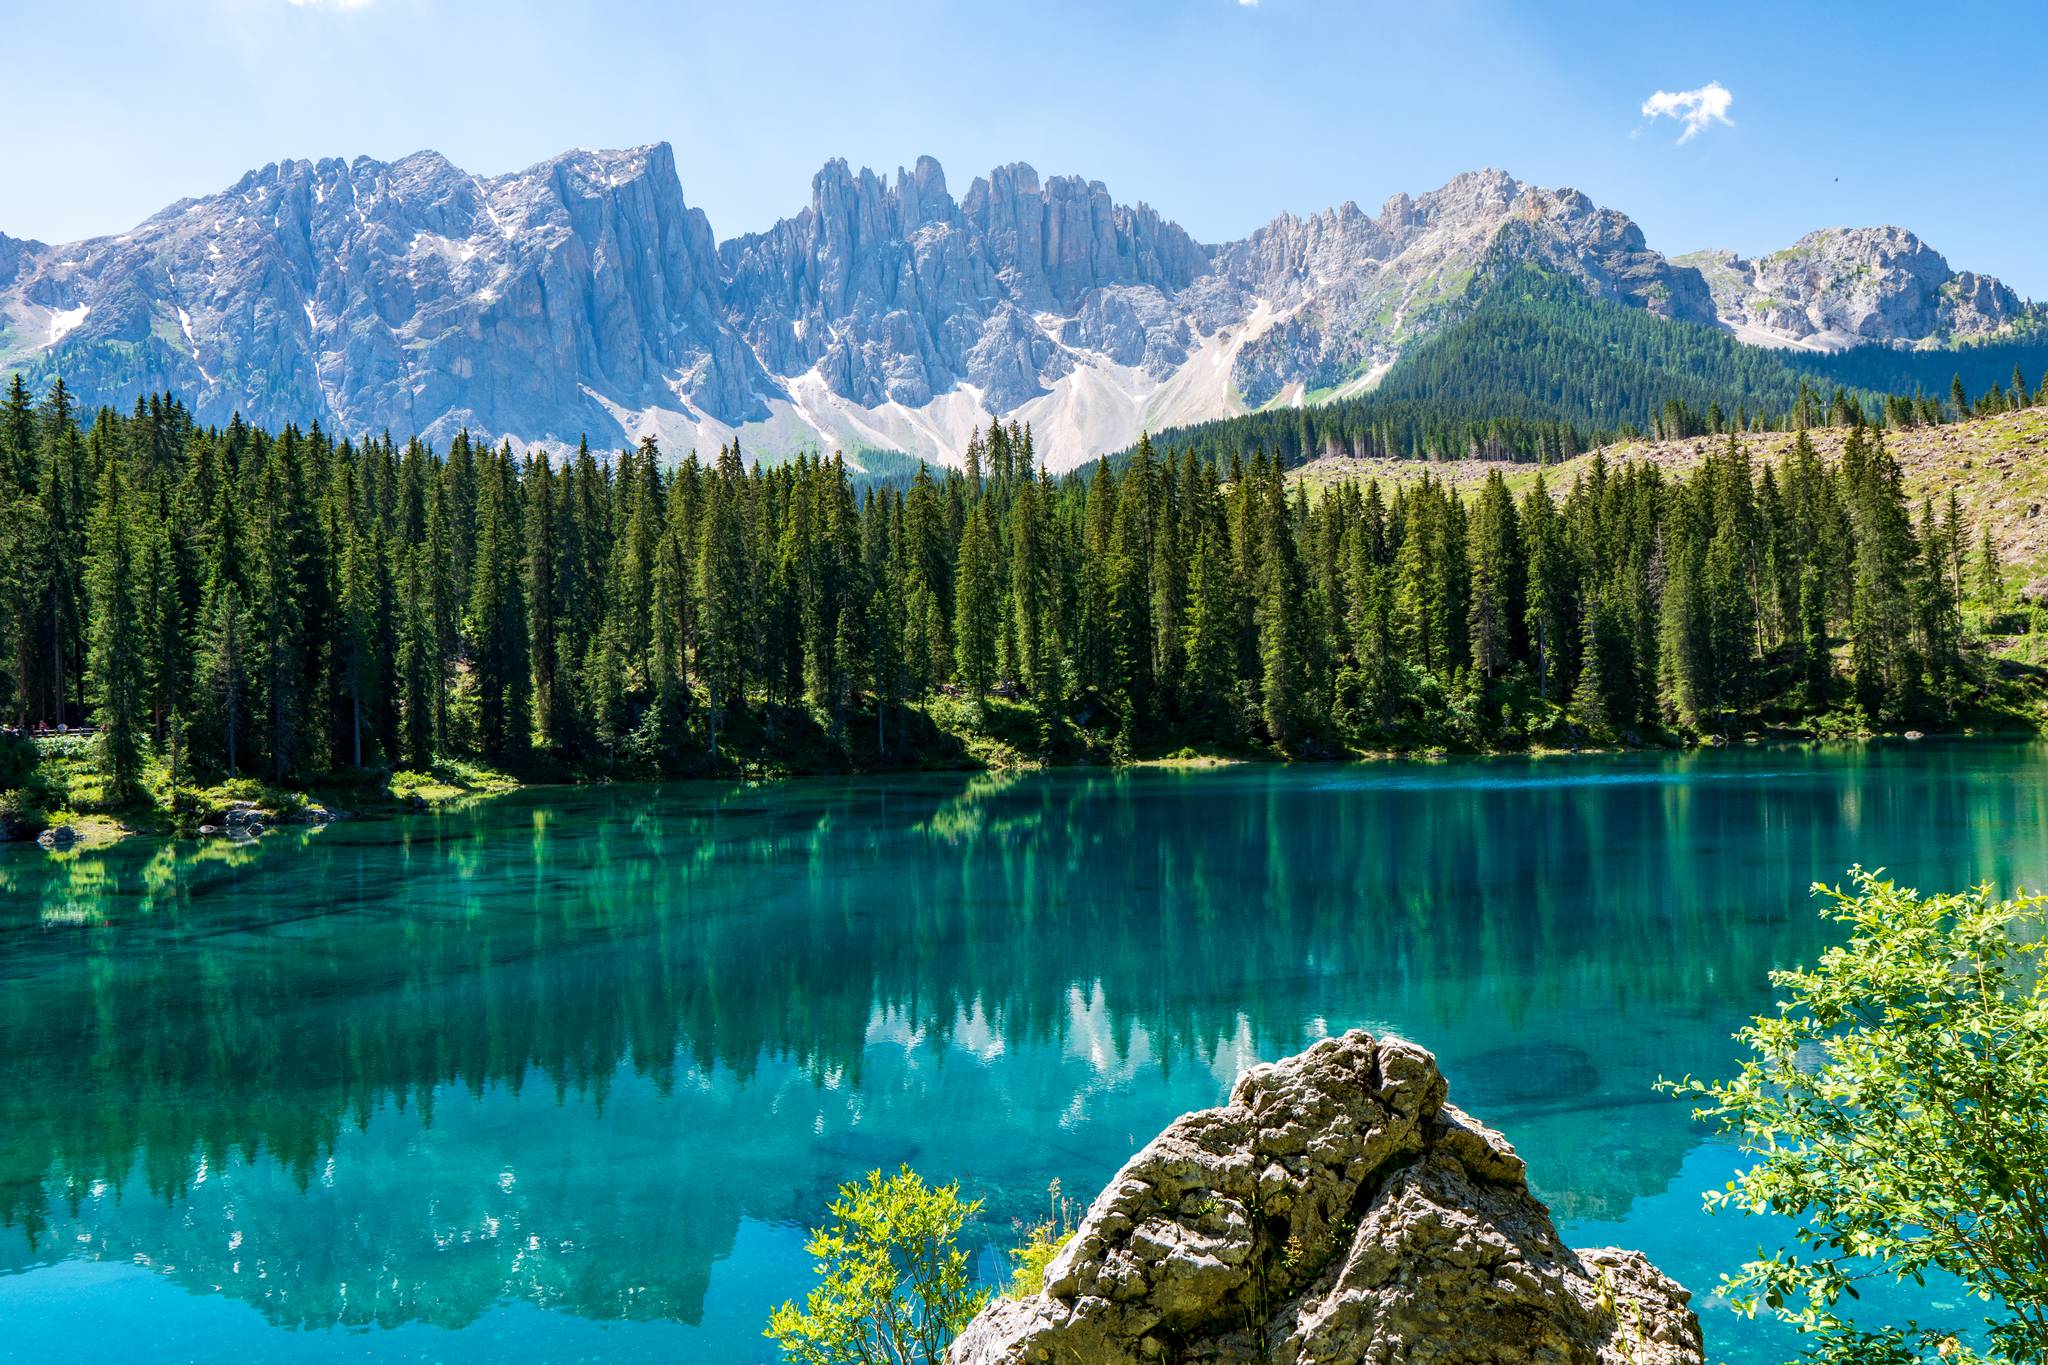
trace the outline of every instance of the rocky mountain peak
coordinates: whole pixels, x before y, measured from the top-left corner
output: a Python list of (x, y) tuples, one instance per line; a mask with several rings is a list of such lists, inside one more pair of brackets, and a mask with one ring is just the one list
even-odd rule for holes
[(1425, 227), (1444, 219), (1466, 221), (1499, 217), (1524, 191), (1522, 183), (1504, 171), (1493, 167), (1458, 174), (1438, 188), (1427, 192), (1408, 203), (1403, 218), (1404, 226)]
[(1672, 262), (1648, 248), (1632, 220), (1573, 189), (1540, 189), (1489, 167), (1418, 195), (1394, 194), (1374, 216), (1352, 202), (1303, 217), (1283, 213), (1239, 242), (1207, 247), (1145, 203), (1120, 203), (1101, 181), (1009, 163), (976, 178), (957, 200), (938, 161), (926, 155), (889, 176), (834, 159), (814, 176), (808, 205), (769, 228), (718, 243), (706, 216), (686, 203), (672, 148), (660, 142), (616, 150), (577, 149), (507, 174), (481, 178), (426, 150), (399, 159), (278, 160), (216, 194), (175, 203), (123, 235), (54, 246), (0, 237), (0, 368), (22, 368), (38, 384), (61, 372), (87, 402), (130, 403), (141, 391), (174, 388), (207, 420), (321, 421), (346, 433), (388, 429), (443, 441), (461, 426), (524, 443), (624, 442), (655, 434), (676, 452), (744, 436), (750, 451), (882, 448), (953, 460), (973, 427), (997, 416), (1035, 423), (1040, 453), (1063, 469), (1155, 430), (1276, 402), (1306, 402), (1363, 391), (1409, 347), (1461, 313), (1495, 275), (1524, 262), (1571, 277), (1594, 295), (1777, 344), (1893, 344), (1996, 333), (2031, 315), (1996, 279), (1952, 271), (1938, 254), (1901, 229), (1831, 229), (1755, 262), (1720, 252)]
[(2027, 305), (2016, 293), (1991, 277), (1953, 270), (1945, 258), (1910, 231), (1890, 224), (1871, 227), (1826, 228), (1807, 233), (1790, 247), (1751, 260), (1726, 251), (1699, 252), (1674, 259), (1699, 270), (1709, 285), (1719, 320), (1752, 343), (1834, 351), (1861, 344), (1910, 345), (1939, 343), (1998, 334), (2027, 318)]

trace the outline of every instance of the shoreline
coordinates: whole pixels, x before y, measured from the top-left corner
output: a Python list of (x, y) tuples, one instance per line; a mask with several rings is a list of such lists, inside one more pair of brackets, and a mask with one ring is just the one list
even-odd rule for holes
[[(2048, 732), (2038, 728), (1962, 726), (1957, 728), (1829, 734), (1778, 730), (1668, 744), (1537, 745), (1508, 749), (1465, 749), (1431, 746), (1292, 755), (1192, 749), (1122, 761), (971, 762), (858, 768), (847, 770), (743, 767), (737, 771), (644, 776), (599, 774), (524, 779), (491, 769), (487, 779), (468, 786), (452, 781), (419, 782), (420, 774), (394, 774), (374, 793), (344, 781), (313, 784), (303, 789), (263, 789), (261, 796), (227, 802), (247, 814), (244, 820), (218, 818), (233, 811), (207, 811), (211, 819), (176, 819), (152, 804), (145, 820), (132, 809), (61, 813), (67, 818), (35, 830), (0, 821), (0, 855), (11, 845), (35, 844), (52, 858), (99, 851), (134, 838), (196, 843), (252, 843), (274, 828), (316, 828), (343, 821), (377, 821), (462, 807), (518, 792), (620, 785), (654, 785), (709, 781), (761, 785), (808, 779), (853, 780), (944, 773), (1018, 774), (1035, 772), (1200, 771), (1259, 765), (1328, 766), (1514, 759), (1613, 758), (1723, 750), (1917, 743), (2022, 743), (2041, 740)], [(70, 837), (50, 837), (59, 828), (69, 829)]]

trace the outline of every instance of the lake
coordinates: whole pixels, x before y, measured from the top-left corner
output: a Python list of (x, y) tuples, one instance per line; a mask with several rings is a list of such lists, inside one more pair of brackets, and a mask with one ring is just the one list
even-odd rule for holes
[(1699, 1192), (1735, 1170), (1735, 1154), (1651, 1088), (1657, 1076), (1728, 1071), (1736, 1026), (1771, 1002), (1767, 971), (1811, 956), (1827, 939), (1806, 887), (1862, 861), (1926, 889), (2048, 880), (2048, 747), (1933, 743), (1638, 756), (888, 778), (530, 791), (445, 813), (271, 833), (254, 845), (139, 841), (59, 860), (28, 847), (0, 851), (0, 1358), (32, 1360), (768, 1361), (765, 1313), (808, 1283), (801, 1238), (843, 1180), (906, 1161), (987, 1201), (973, 1235), (987, 1276), (1056, 1178), (1085, 1199), (1169, 1119), (1220, 1101), (1241, 1069), (1354, 1025), (1406, 1035), (1438, 1053), (1456, 1101), (1513, 1139), (1570, 1242), (1637, 1246), (1698, 1294), (1711, 1359), (1758, 1363), (1788, 1354), (1781, 1332), (1738, 1319), (1705, 1292), (1778, 1227), (1700, 1213)]

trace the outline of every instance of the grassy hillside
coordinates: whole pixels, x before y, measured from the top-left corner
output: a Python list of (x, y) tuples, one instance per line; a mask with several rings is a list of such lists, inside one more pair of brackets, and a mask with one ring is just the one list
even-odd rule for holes
[[(2038, 407), (1946, 425), (1886, 432), (1887, 447), (1901, 464), (1909, 496), (1944, 502), (1953, 490), (1972, 528), (1987, 526), (2015, 578), (2048, 572), (2048, 408)], [(1397, 484), (1430, 477), (1460, 488), (1476, 486), (1497, 468), (1518, 495), (1542, 475), (1554, 492), (1562, 492), (1590, 466), (1595, 455), (1588, 453), (1541, 468), (1526, 463), (1475, 459), (1428, 461), (1326, 457), (1299, 468), (1292, 476), (1313, 488), (1349, 478), (1370, 477)], [(1689, 472), (1729, 438), (1723, 436), (1667, 441), (1630, 440), (1606, 445), (1598, 452), (1611, 464), (1645, 460), (1674, 472)], [(1741, 435), (1754, 461), (1775, 461), (1791, 448), (1791, 433), (1773, 432)], [(1816, 428), (1809, 435), (1825, 460), (1838, 454), (1846, 432), (1838, 428)]]

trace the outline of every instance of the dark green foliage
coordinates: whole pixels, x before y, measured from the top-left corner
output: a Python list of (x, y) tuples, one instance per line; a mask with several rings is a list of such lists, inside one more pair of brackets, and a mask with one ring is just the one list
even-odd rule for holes
[(1810, 352), (1785, 352), (1782, 358), (1791, 368), (1815, 377), (1815, 383), (1877, 393), (1941, 395), (1950, 393), (1952, 380), (1970, 393), (1985, 394), (1996, 383), (2011, 380), (2011, 390), (2025, 387), (2024, 374), (2039, 377), (2048, 366), (2048, 336), (2037, 330), (2016, 339), (1960, 345), (1950, 348), (1922, 351), (1867, 345), (1829, 355)]
[(1896, 469), (1876, 429), (1857, 426), (1837, 468), (1801, 439), (1780, 467), (1753, 469), (1731, 439), (1683, 481), (1598, 459), (1562, 493), (1492, 478), (1468, 497), (1429, 477), (1397, 487), (1350, 483), (1309, 498), (1265, 452), (1163, 459), (1148, 442), (1122, 467), (1052, 481), (1033, 466), (1027, 429), (995, 426), (974, 439), (966, 474), (920, 469), (906, 485), (858, 488), (838, 459), (749, 467), (736, 447), (671, 463), (650, 441), (603, 463), (587, 450), (553, 463), (456, 438), (444, 457), (416, 444), (336, 442), (315, 427), (197, 429), (175, 400), (154, 399), (81, 428), (63, 391), (0, 398), (0, 674), (13, 716), (33, 726), (95, 724), (114, 789), (137, 795), (152, 757), (202, 776), (258, 774), (280, 783), (350, 770), (426, 766), (445, 754), (618, 775), (959, 761), (968, 757), (944, 723), (1042, 758), (1170, 752), (1184, 744), (1298, 755), (1420, 744), (1467, 748), (1731, 731), (1797, 723), (1851, 701), (1878, 726), (1946, 719), (1977, 685), (1959, 610), (1967, 579), (1988, 603), (2000, 569), (1971, 539), (1954, 508), (1905, 505)]
[(148, 639), (142, 614), (139, 554), (148, 531), (132, 507), (122, 461), (105, 457), (88, 540), (90, 559), (87, 575), (90, 608), (89, 695), (100, 730), (101, 757), (112, 794), (118, 799), (131, 797), (139, 791), (144, 753)]
[[(1453, 318), (1401, 358), (1368, 395), (1320, 405), (1275, 408), (1155, 434), (1149, 440), (1159, 454), (1194, 452), (1215, 463), (1237, 452), (1261, 448), (1289, 466), (1324, 456), (1451, 459), (1472, 456), (1547, 464), (1623, 436), (1687, 437), (1756, 428), (1881, 420), (1892, 426), (1925, 424), (2012, 406), (2011, 392), (1995, 400), (1987, 390), (2019, 368), (2034, 374), (2048, 366), (2048, 341), (2036, 339), (1909, 353), (1870, 345), (1830, 357), (1752, 348), (1718, 329), (1662, 319), (1643, 310), (1590, 296), (1576, 281), (1526, 265), (1479, 275), (1450, 307)], [(1968, 376), (1978, 402), (1944, 406), (1932, 400), (1957, 368)]]

